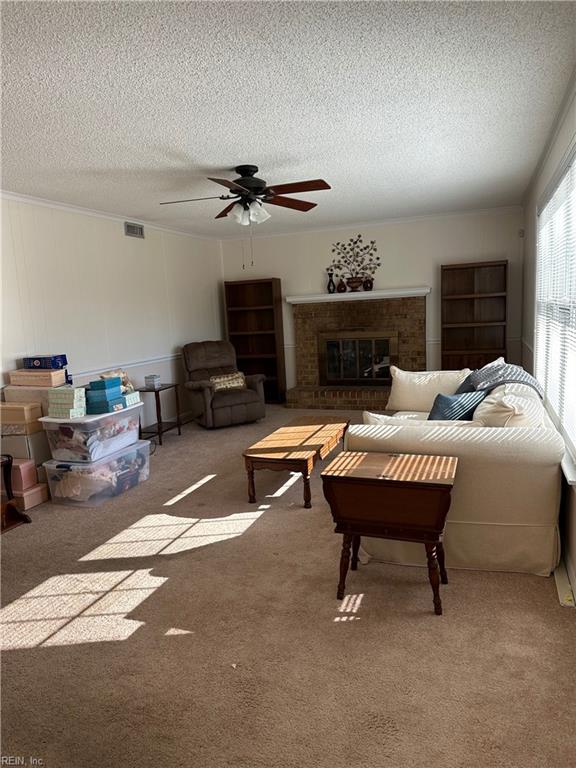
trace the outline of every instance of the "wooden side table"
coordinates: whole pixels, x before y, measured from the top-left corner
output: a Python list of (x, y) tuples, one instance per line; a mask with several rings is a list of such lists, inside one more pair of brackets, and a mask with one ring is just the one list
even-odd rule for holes
[(324, 495), (329, 504), (336, 525), (335, 532), (344, 534), (340, 563), (340, 579), (337, 591), (337, 599), (343, 598), (352, 547), (352, 571), (358, 567), (358, 552), (362, 535), (373, 537), (423, 543), (426, 549), (429, 579), (433, 592), (434, 611), (438, 615), (443, 614), (438, 584), (448, 584), (442, 538), (458, 461), (457, 457), (407, 454), (392, 454), (373, 452), (342, 452), (322, 473)]
[[(173, 429), (178, 429), (178, 434), (181, 435), (181, 415), (178, 388), (178, 384), (174, 383), (161, 383), (159, 387), (155, 388), (137, 388), (138, 393), (147, 394), (153, 393), (155, 396), (155, 402), (157, 422), (145, 428), (140, 427), (140, 437), (158, 437), (159, 445), (163, 445), (162, 436), (163, 434)], [(174, 390), (176, 409), (176, 421), (163, 421), (162, 416), (161, 402), (160, 393), (170, 389)]]

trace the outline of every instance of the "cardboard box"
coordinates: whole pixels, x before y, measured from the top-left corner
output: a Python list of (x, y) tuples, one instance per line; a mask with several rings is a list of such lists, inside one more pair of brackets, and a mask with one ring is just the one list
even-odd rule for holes
[(2, 422), (0, 426), (0, 432), (3, 438), (4, 437), (15, 435), (30, 435), (42, 430), (42, 424), (38, 420), (28, 423), (8, 423)]
[(2, 440), (2, 452), (9, 454), (16, 458), (27, 459), (32, 459), (37, 465), (49, 460), (51, 457), (51, 453), (45, 431), (41, 431), (30, 435), (23, 435), (4, 437)]
[(40, 403), (36, 402), (27, 402), (23, 403), (0, 403), (0, 422), (10, 424), (24, 424), (37, 421), (42, 415), (42, 409)]
[[(27, 459), (14, 459), (11, 474), (12, 488), (13, 492), (21, 492), (30, 488), (38, 483), (38, 473), (34, 461)], [(0, 473), (0, 478), (2, 482), (2, 488), (4, 491), (3, 475), (4, 474)]]
[(66, 383), (66, 375), (65, 370), (35, 370), (20, 369), (8, 372), (11, 385), (19, 385), (45, 387), (56, 387)]
[(28, 403), (35, 402), (41, 404), (42, 415), (48, 415), (49, 405), (49, 388), (33, 386), (22, 386), (8, 385), (3, 388), (2, 392), (7, 403)]

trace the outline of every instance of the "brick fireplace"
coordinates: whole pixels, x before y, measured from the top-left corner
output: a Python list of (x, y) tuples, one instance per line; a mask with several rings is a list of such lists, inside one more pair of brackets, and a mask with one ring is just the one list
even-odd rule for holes
[[(426, 366), (426, 344), (425, 329), (427, 288), (375, 291), (369, 293), (287, 297), (293, 311), (296, 354), (296, 386), (287, 392), (287, 406), (297, 408), (359, 409), (385, 410), (390, 389), (389, 366), (393, 364), (407, 370), (424, 370)], [(330, 383), (330, 377), (337, 378), (338, 364), (340, 372), (338, 384)], [(327, 364), (326, 355), (331, 357)]]

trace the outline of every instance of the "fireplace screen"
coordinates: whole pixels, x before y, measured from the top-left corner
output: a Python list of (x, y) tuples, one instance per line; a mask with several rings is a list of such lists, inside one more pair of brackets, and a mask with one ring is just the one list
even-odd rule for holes
[(320, 374), (321, 384), (338, 384), (375, 386), (390, 382), (391, 355), (395, 353), (395, 339), (378, 335), (373, 332), (344, 332), (346, 333), (321, 334), (320, 343)]

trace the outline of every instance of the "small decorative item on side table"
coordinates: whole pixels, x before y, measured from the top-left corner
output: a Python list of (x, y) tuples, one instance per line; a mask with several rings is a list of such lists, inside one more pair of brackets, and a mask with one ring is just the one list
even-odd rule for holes
[[(157, 422), (144, 428), (140, 427), (140, 437), (158, 437), (159, 444), (163, 445), (162, 436), (164, 433), (174, 429), (178, 429), (178, 434), (181, 435), (181, 418), (178, 388), (179, 385), (175, 383), (161, 383), (157, 386), (136, 388), (136, 391), (142, 394), (153, 393), (155, 397), (156, 414)], [(176, 421), (162, 421), (162, 414), (160, 392), (174, 388), (176, 411)]]
[(344, 534), (340, 563), (340, 578), (337, 591), (337, 599), (343, 598), (352, 547), (352, 570), (357, 570), (361, 535), (372, 537), (422, 543), (426, 550), (429, 578), (433, 593), (434, 610), (437, 615), (443, 614), (438, 585), (448, 583), (442, 539), (458, 462), (457, 457), (407, 454), (391, 454), (375, 452), (342, 452), (322, 473), (324, 495), (329, 504), (336, 525), (335, 532)]

